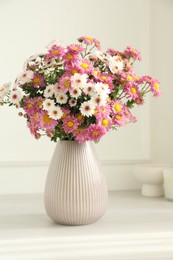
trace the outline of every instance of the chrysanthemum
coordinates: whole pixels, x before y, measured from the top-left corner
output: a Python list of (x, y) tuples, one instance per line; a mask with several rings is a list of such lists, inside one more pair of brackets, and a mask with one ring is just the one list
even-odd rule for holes
[(81, 114), (88, 117), (93, 115), (94, 113), (94, 109), (95, 107), (91, 101), (86, 101), (82, 103), (80, 109)]
[(95, 106), (102, 106), (106, 104), (106, 96), (101, 96), (97, 94), (96, 94), (91, 97), (91, 101), (94, 105)]
[(99, 49), (100, 49), (100, 44), (99, 40), (98, 40), (95, 38), (88, 36), (83, 36), (77, 39), (79, 40), (77, 41), (85, 43), (86, 45), (90, 45), (95, 44), (96, 48)]
[(60, 79), (59, 83), (61, 91), (65, 93), (69, 91), (71, 88), (71, 81), (69, 76), (62, 76)]
[(65, 68), (67, 74), (72, 76), (76, 74), (74, 73), (80, 73), (81, 72), (81, 68), (80, 70), (79, 66), (77, 66), (77, 64), (76, 59), (73, 63), (73, 60), (71, 63), (66, 65)]
[(54, 92), (54, 85), (50, 85), (46, 86), (46, 87), (44, 91), (44, 97), (48, 98), (53, 96)]
[(34, 75), (33, 71), (29, 70), (27, 71), (26, 71), (22, 73), (19, 75), (18, 76), (16, 79), (16, 83), (19, 84), (24, 84), (29, 82), (33, 79)]
[(54, 108), (55, 104), (55, 102), (51, 99), (45, 99), (43, 102), (43, 109), (47, 111), (48, 111)]
[(111, 107), (114, 114), (122, 112), (124, 104), (123, 103), (121, 100), (116, 100), (111, 102)]
[(82, 74), (86, 74), (90, 73), (93, 69), (93, 66), (91, 62), (87, 59), (80, 59), (82, 60), (78, 60), (78, 62), (76, 64), (81, 72)]
[(18, 104), (22, 98), (22, 96), (21, 92), (20, 92), (17, 90), (12, 90), (10, 94), (9, 99), (11, 102), (11, 103), (16, 104)]
[(80, 127), (76, 129), (73, 133), (75, 141), (77, 141), (79, 143), (83, 143), (89, 140), (88, 135), (88, 133), (87, 128), (82, 128)]
[(84, 120), (84, 116), (79, 113), (79, 114), (76, 115), (76, 118), (79, 124), (81, 125), (82, 124)]
[(95, 90), (99, 95), (106, 96), (110, 93), (110, 90), (108, 85), (101, 82), (98, 82), (94, 85), (95, 89)]
[(4, 99), (2, 98), (6, 95), (10, 88), (11, 84), (12, 83), (7, 83), (3, 84), (0, 88), (0, 99)]
[(88, 76), (89, 75), (85, 74), (76, 73), (69, 79), (71, 79), (71, 83), (73, 88), (81, 87), (86, 84)]
[(111, 128), (112, 124), (112, 119), (109, 117), (105, 117), (101, 118), (98, 122), (98, 124), (100, 124), (105, 130), (106, 131), (107, 131)]
[(138, 51), (134, 48), (130, 46), (128, 46), (123, 53), (128, 59), (133, 58), (134, 60), (138, 60), (141, 61), (142, 57), (141, 59), (141, 55), (139, 51)]
[(109, 67), (112, 73), (115, 74), (113, 73), (118, 73), (118, 72), (123, 70), (124, 66), (124, 62), (122, 58), (121, 57), (117, 55), (118, 56), (113, 56), (109, 57)]
[(161, 94), (159, 82), (156, 80), (155, 80), (150, 84), (151, 88), (150, 88), (153, 93), (153, 97), (154, 96), (156, 97), (161, 96), (162, 92)]
[(91, 96), (93, 95), (95, 91), (94, 84), (90, 82), (86, 83), (83, 87), (83, 91), (86, 95)]
[(140, 93), (138, 88), (137, 85), (129, 83), (129, 84), (126, 85), (124, 89), (124, 90), (126, 93), (128, 98), (134, 99), (134, 100), (140, 97)]
[(58, 94), (62, 91), (61, 90), (59, 83), (55, 83), (57, 84), (54, 84), (53, 91), (56, 98), (57, 95)]
[(70, 92), (70, 96), (77, 99), (81, 94), (81, 89), (76, 87), (72, 89), (68, 92)]
[(77, 120), (74, 116), (68, 115), (63, 121), (63, 128), (66, 133), (71, 133), (75, 131), (78, 127), (79, 124)]
[(67, 46), (67, 50), (72, 53), (77, 54), (81, 53), (85, 50), (84, 49), (81, 45), (77, 44), (71, 44)]
[(126, 123), (126, 117), (124, 113), (117, 113), (113, 118), (112, 120), (115, 125), (118, 126), (124, 126)]
[(57, 94), (56, 99), (56, 101), (60, 104), (66, 104), (68, 99), (68, 96), (64, 93), (60, 92), (62, 93)]
[(51, 118), (50, 117), (46, 111), (45, 110), (41, 110), (43, 111), (40, 111), (39, 116), (39, 120), (41, 128), (45, 130), (53, 130), (57, 124), (57, 121)]
[(57, 120), (61, 119), (61, 118), (63, 114), (62, 109), (61, 110), (60, 106), (54, 106), (53, 108), (49, 110), (48, 114), (50, 118)]
[(69, 101), (70, 108), (71, 107), (75, 107), (77, 104), (77, 100), (75, 98), (71, 98)]
[(63, 56), (64, 52), (64, 48), (60, 46), (54, 45), (48, 50), (48, 54), (46, 55), (46, 59), (52, 59), (61, 58)]
[(70, 113), (71, 112), (70, 109), (66, 108), (67, 107), (62, 107), (62, 113), (63, 111), (62, 119), (65, 119)]
[(101, 126), (99, 125), (91, 124), (88, 128), (88, 132), (89, 140), (95, 141), (99, 141), (102, 136), (106, 133), (105, 129)]
[(105, 53), (104, 53), (100, 51), (96, 51), (94, 54), (97, 58), (103, 62), (106, 62), (107, 61), (107, 57), (106, 57)]
[(45, 85), (45, 81), (43, 76), (37, 73), (35, 73), (32, 79), (33, 86), (36, 88), (37, 88), (41, 87)]

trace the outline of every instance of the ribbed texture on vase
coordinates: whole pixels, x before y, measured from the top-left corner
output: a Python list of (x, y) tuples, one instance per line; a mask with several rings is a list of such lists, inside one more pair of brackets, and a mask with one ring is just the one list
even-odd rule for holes
[(87, 142), (81, 145), (74, 141), (59, 141), (57, 145), (50, 164), (45, 187), (45, 208), (49, 217), (57, 223), (67, 225), (82, 225), (92, 223), (96, 221), (102, 217), (107, 207), (107, 201), (108, 197), (106, 181), (102, 171), (100, 162), (92, 144), (93, 143)]

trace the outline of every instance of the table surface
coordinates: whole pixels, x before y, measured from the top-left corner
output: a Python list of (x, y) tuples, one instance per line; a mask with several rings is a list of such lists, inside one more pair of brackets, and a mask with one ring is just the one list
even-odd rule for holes
[(82, 259), (104, 260), (121, 259), (131, 260), (150, 259), (173, 259), (173, 202), (168, 201), (163, 198), (150, 198), (142, 197), (138, 191), (116, 191), (109, 193), (109, 203), (107, 211), (104, 216), (97, 222), (93, 224), (84, 226), (64, 226), (53, 223), (47, 216), (44, 209), (43, 198), (43, 194), (0, 195), (0, 260), (35, 260)]

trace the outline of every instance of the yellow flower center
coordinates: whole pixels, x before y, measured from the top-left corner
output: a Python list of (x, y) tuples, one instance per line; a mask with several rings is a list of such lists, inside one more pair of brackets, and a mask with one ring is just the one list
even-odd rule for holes
[(73, 128), (74, 124), (72, 121), (68, 121), (67, 126), (71, 128), (72, 126)]
[(52, 120), (48, 115), (44, 115), (43, 117), (43, 121), (47, 124), (49, 124)]
[(111, 98), (109, 96), (107, 99), (108, 104), (109, 103), (111, 102)]
[(120, 112), (121, 111), (121, 107), (120, 104), (116, 103), (115, 105), (114, 103), (114, 109), (116, 112)]
[(76, 73), (78, 73), (78, 71), (74, 69), (71, 71), (72, 76), (73, 75)]
[(104, 74), (102, 77), (101, 75), (101, 79), (104, 80), (107, 78)]
[(59, 53), (58, 50), (54, 50), (53, 52), (52, 50), (52, 54), (55, 56)]
[(86, 37), (87, 40), (92, 41), (93, 39), (94, 38), (87, 36), (89, 37)]
[(136, 89), (132, 87), (131, 86), (130, 90), (132, 94), (136, 94)]
[(28, 108), (31, 108), (32, 106), (29, 102), (27, 105)]
[(160, 88), (158, 84), (156, 83), (154, 83), (154, 86), (156, 90), (159, 90)]
[(93, 130), (93, 134), (94, 136), (98, 136), (98, 131), (95, 130), (94, 132)]
[(98, 114), (98, 110), (96, 109), (94, 109), (94, 115)]
[(69, 88), (71, 84), (70, 81), (71, 80), (68, 80), (64, 81), (64, 86), (67, 88)]
[(38, 113), (35, 113), (33, 117), (34, 121), (36, 121), (37, 123), (38, 119)]
[(38, 103), (38, 107), (42, 108), (40, 107), (42, 107), (42, 103), (44, 102), (40, 101)]
[(99, 73), (96, 69), (95, 71), (94, 69), (93, 74), (97, 76)]
[(88, 64), (84, 62), (84, 63), (81, 64), (81, 67), (84, 69), (86, 69), (90, 66)]
[(78, 121), (82, 121), (83, 119), (83, 117), (80, 113), (77, 117)]
[(107, 126), (109, 122), (108, 119), (103, 119), (102, 122), (102, 126)]
[(128, 81), (130, 81), (134, 78), (130, 75), (128, 75), (127, 78)]
[(69, 60), (73, 59), (73, 55), (69, 54), (67, 56), (68, 61)]
[(64, 113), (63, 112), (62, 119), (65, 119), (67, 115), (68, 114)]
[(35, 78), (34, 77), (33, 82), (37, 84), (40, 83), (40, 78)]
[(116, 115), (116, 118), (119, 122), (122, 118), (122, 116), (120, 115)]

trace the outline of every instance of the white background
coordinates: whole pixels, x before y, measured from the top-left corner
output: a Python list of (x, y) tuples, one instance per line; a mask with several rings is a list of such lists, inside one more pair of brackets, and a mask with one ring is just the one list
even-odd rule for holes
[[(76, 38), (83, 35), (89, 35), (97, 38), (102, 42), (103, 51), (110, 47), (120, 50), (124, 49), (127, 45), (131, 45), (141, 51), (143, 62), (136, 64), (136, 70), (139, 75), (152, 75), (160, 80), (163, 96), (159, 99), (153, 99), (148, 97), (144, 106), (133, 110), (138, 119), (138, 122), (119, 129), (115, 132), (110, 132), (96, 147), (100, 157), (106, 166), (109, 175), (110, 171), (115, 176), (112, 180), (118, 184), (112, 185), (113, 189), (138, 187), (137, 183), (132, 178), (132, 173), (129, 164), (150, 160), (154, 162), (171, 163), (173, 151), (173, 115), (172, 104), (173, 90), (172, 67), (173, 56), (172, 52), (173, 40), (173, 1), (169, 0), (80, 0), (5, 0), (0, 0), (0, 83), (11, 81), (21, 72), (25, 59), (33, 54), (44, 51), (45, 46), (52, 40), (56, 38), (64, 45), (76, 42)], [(30, 134), (26, 126), (25, 120), (17, 115), (18, 111), (8, 107), (0, 107), (0, 179), (3, 184), (2, 190), (5, 190), (4, 186), (8, 178), (12, 177), (16, 192), (20, 190), (18, 183), (21, 178), (18, 174), (23, 166), (24, 178), (30, 178), (27, 182), (35, 182), (39, 185), (41, 177), (37, 176), (38, 164), (41, 170), (51, 158), (55, 145), (47, 139), (36, 141)], [(24, 170), (24, 166), (33, 165), (34, 161), (37, 166), (31, 169)], [(38, 191), (42, 190), (42, 187)]]

